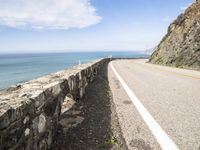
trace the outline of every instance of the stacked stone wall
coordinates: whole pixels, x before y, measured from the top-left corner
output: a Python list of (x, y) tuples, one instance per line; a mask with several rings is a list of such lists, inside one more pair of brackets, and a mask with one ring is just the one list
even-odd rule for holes
[(59, 119), (63, 102), (69, 96), (76, 100), (80, 100), (85, 93), (85, 89), (88, 84), (91, 84), (95, 77), (101, 69), (103, 67), (108, 63), (109, 59), (101, 59), (85, 64), (81, 65), (39, 78), (20, 84), (2, 91), (0, 91), (0, 150), (6, 150), (10, 149), (13, 150), (17, 149), (24, 150), (45, 150), (50, 148), (56, 136)]

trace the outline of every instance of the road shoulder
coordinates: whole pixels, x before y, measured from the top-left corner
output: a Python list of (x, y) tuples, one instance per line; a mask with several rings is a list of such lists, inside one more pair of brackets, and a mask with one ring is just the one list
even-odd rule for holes
[(116, 111), (119, 119), (119, 125), (120, 123), (122, 133), (126, 142), (128, 149), (132, 150), (140, 150), (142, 149), (147, 150), (156, 149), (154, 150), (160, 149), (160, 148), (159, 144), (158, 144), (148, 128), (139, 114), (131, 101), (128, 97), (126, 93), (118, 80), (112, 70), (110, 64), (108, 68), (109, 79), (109, 83), (112, 93), (114, 102), (116, 107)]

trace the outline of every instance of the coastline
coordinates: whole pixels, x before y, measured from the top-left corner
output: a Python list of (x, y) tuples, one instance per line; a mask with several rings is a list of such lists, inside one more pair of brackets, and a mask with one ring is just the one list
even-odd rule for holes
[[(0, 132), (2, 133), (0, 137), (0, 149), (38, 149), (42, 147), (46, 149), (51, 147), (57, 133), (57, 128), (59, 123), (59, 119), (61, 114), (62, 106), (63, 102), (68, 102), (70, 97), (75, 101), (81, 100), (85, 94), (87, 86), (93, 83), (96, 77), (106, 65), (109, 61), (109, 59), (100, 59), (89, 63), (85, 64), (69, 69), (65, 70), (33, 80), (27, 82), (10, 90), (6, 90), (0, 93)], [(70, 107), (69, 105), (66, 107)], [(13, 132), (13, 128), (15, 129)]]
[(0, 70), (2, 70), (0, 73), (0, 91), (16, 85), (16, 84), (20, 84), (28, 81), (34, 79), (50, 74), (70, 68), (79, 65), (79, 59), (82, 64), (87, 63), (94, 60), (107, 57), (112, 55), (113, 57), (130, 58), (136, 58), (147, 57), (149, 56), (143, 53), (133, 52), (108, 52), (86, 53), (78, 53), (74, 52), (76, 53), (69, 53), (53, 54), (47, 55), (49, 54), (42, 54), (42, 56), (39, 54), (34, 54), (34, 56), (25, 54), (21, 55), (19, 54), (16, 58), (15, 55), (11, 56), (6, 55), (6, 57), (2, 59), (2, 56), (0, 59), (2, 60), (0, 63)]

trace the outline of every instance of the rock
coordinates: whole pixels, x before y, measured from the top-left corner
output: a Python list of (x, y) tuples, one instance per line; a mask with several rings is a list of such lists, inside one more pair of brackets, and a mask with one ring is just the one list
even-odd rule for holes
[(30, 133), (30, 129), (28, 127), (25, 131), (25, 136), (28, 136)]
[(66, 95), (66, 96), (62, 104), (61, 113), (67, 112), (69, 110), (73, 107), (76, 102), (74, 101), (76, 100), (74, 100), (72, 95)]
[(179, 15), (177, 19), (169, 26), (167, 35), (164, 37), (158, 46), (156, 50), (151, 56), (149, 60), (149, 62), (162, 65), (175, 66), (175, 67), (188, 68), (200, 70), (200, 0), (198, 0), (188, 8), (183, 14)]
[[(45, 150), (50, 149), (51, 146), (56, 137), (58, 127), (61, 113), (69, 111), (71, 109), (78, 99), (81, 100), (80, 98), (84, 95), (86, 86), (93, 80), (95, 75), (101, 64), (107, 63), (108, 59), (101, 59), (92, 62), (68, 69), (36, 79), (27, 82), (9, 89), (0, 91), (0, 149), (18, 149)], [(77, 116), (75, 119), (67, 118), (64, 122), (73, 127), (76, 126), (82, 122), (84, 118)], [(73, 112), (78, 115), (80, 112)]]
[(39, 134), (40, 133), (45, 131), (46, 123), (46, 118), (42, 113), (39, 117), (38, 130)]
[(28, 122), (30, 118), (28, 117), (30, 116), (26, 116), (23, 122), (25, 124)]

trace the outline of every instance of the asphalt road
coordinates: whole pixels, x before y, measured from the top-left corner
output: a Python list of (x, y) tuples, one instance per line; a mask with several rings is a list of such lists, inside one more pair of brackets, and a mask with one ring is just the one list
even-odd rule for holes
[[(142, 150), (156, 149), (163, 149), (163, 143), (166, 144), (170, 140), (178, 149), (185, 150), (200, 150), (200, 72), (196, 71), (173, 68), (149, 64), (144, 60), (118, 60), (110, 62), (108, 69), (108, 75), (110, 87), (113, 95), (113, 100), (116, 106), (116, 109), (119, 121), (124, 138), (129, 149), (133, 150), (144, 149)], [(136, 107), (137, 101), (134, 105), (134, 99), (138, 99), (154, 120), (148, 120), (148, 114), (141, 114), (140, 107)], [(131, 94), (128, 94), (122, 83), (117, 76), (116, 71), (121, 78), (130, 90), (136, 97), (136, 98), (131, 99)], [(161, 130), (168, 136), (167, 140), (160, 138), (162, 135), (157, 136), (156, 134), (160, 134)], [(154, 123), (153, 121), (159, 125), (159, 129), (155, 126), (149, 127)], [(166, 146), (165, 144), (165, 149), (170, 149)]]

